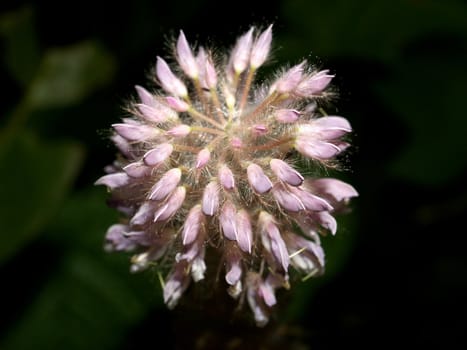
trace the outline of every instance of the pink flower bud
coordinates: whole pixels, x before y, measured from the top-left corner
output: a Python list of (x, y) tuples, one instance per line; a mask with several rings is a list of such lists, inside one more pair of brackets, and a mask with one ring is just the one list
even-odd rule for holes
[(117, 224), (113, 224), (115, 225), (110, 226), (107, 231), (105, 239), (106, 239), (105, 249), (108, 251), (130, 251), (134, 250), (137, 246), (137, 244), (125, 237), (124, 232), (129, 229), (127, 225)]
[(342, 152), (345, 148), (343, 147), (341, 148), (337, 145), (333, 143), (319, 140), (308, 139), (305, 137), (301, 137), (296, 139), (295, 146), (296, 150), (305, 156), (313, 159), (324, 160), (332, 158)]
[(203, 148), (197, 155), (197, 157), (196, 168), (199, 169), (203, 168), (209, 161), (210, 159), (210, 152), (207, 148)]
[(241, 139), (237, 137), (233, 137), (230, 142), (231, 146), (234, 148), (238, 149), (242, 148), (243, 144), (242, 140)]
[(198, 78), (198, 66), (192, 51), (182, 30), (180, 34), (177, 41), (177, 54), (178, 62), (183, 70), (190, 78), (194, 79)]
[(253, 133), (257, 136), (262, 136), (268, 133), (268, 129), (266, 125), (264, 124), (255, 124), (257, 125), (253, 125), (252, 128)]
[(253, 41), (253, 34), (254, 26), (249, 31), (239, 38), (235, 47), (231, 55), (233, 68), (236, 74), (240, 74), (248, 67), (250, 56), (251, 49)]
[(296, 110), (292, 109), (279, 109), (274, 112), (274, 116), (277, 121), (281, 123), (292, 123), (296, 122), (299, 118), (300, 114), (301, 113)]
[(187, 273), (187, 267), (188, 265), (186, 261), (181, 261), (175, 265), (171, 272), (166, 281), (163, 289), (163, 293), (164, 301), (169, 309), (173, 309), (177, 304), (180, 298), (188, 286), (190, 281), (189, 277)]
[(116, 173), (105, 175), (98, 179), (95, 183), (95, 185), (104, 185), (111, 189), (112, 189), (124, 186), (130, 183), (130, 178), (127, 174), (123, 172), (118, 172), (120, 173)]
[(251, 253), (252, 237), (252, 228), (250, 218), (246, 210), (242, 209), (243, 210), (238, 211), (236, 215), (235, 221), (236, 229), (235, 233), (236, 239), (241, 250), (247, 253)]
[(124, 167), (123, 169), (130, 177), (137, 178), (145, 177), (150, 175), (152, 171), (152, 168), (147, 166), (143, 162), (139, 161), (137, 162), (131, 163)]
[(227, 200), (221, 208), (221, 212), (219, 218), (220, 225), (223, 233), (226, 238), (230, 240), (236, 240), (236, 230), (237, 232), (236, 223), (236, 209), (234, 205), (228, 200)]
[(144, 154), (143, 159), (144, 163), (150, 166), (155, 166), (160, 164), (166, 160), (171, 154), (173, 151), (173, 145), (169, 143), (164, 143), (158, 145), (149, 151)]
[(283, 271), (287, 273), (289, 262), (289, 257), (287, 252), (287, 248), (284, 242), (280, 233), (279, 229), (276, 224), (273, 216), (263, 210), (260, 214), (258, 219), (261, 230), (262, 236), (261, 236), (263, 245), (268, 252), (270, 252), (279, 266), (282, 267)]
[(202, 210), (205, 215), (212, 216), (217, 212), (219, 205), (219, 187), (217, 181), (211, 181), (205, 188), (203, 193), (202, 202)]
[(273, 84), (272, 89), (280, 93), (289, 93), (293, 91), (298, 85), (304, 76), (303, 71), (306, 62), (303, 62), (291, 68), (287, 71)]
[(180, 124), (172, 128), (166, 132), (166, 135), (171, 136), (176, 138), (180, 138), (185, 137), (191, 132), (191, 127), (188, 125), (184, 124)]
[(189, 110), (189, 105), (185, 102), (176, 97), (168, 96), (166, 99), (167, 104), (174, 110), (178, 112), (185, 112)]
[(331, 158), (342, 152), (348, 147), (347, 143), (337, 140), (336, 139), (351, 131), (350, 125), (345, 118), (337, 117), (324, 117), (314, 120), (309, 123), (300, 125), (298, 129), (295, 147), (299, 152), (308, 157), (322, 160)]
[(302, 175), (285, 162), (279, 159), (272, 159), (270, 162), (270, 167), (273, 172), (279, 180), (283, 181), (293, 186), (297, 186), (301, 185), (304, 179)]
[(235, 180), (232, 171), (226, 166), (228, 165), (223, 164), (219, 169), (218, 176), (220, 184), (227, 190), (232, 190), (235, 186)]
[(250, 63), (251, 67), (255, 69), (261, 66), (266, 60), (270, 50), (272, 39), (272, 25), (270, 25), (258, 38), (253, 45), (251, 52)]
[(225, 278), (227, 283), (232, 286), (233, 286), (239, 282), (242, 275), (242, 255), (238, 248), (234, 246), (229, 246), (226, 251), (225, 259), (226, 267), (226, 274)]
[(137, 141), (141, 142), (147, 140), (152, 139), (159, 135), (160, 133), (158, 129), (148, 125), (138, 124), (119, 123), (111, 125), (119, 135), (126, 139), (130, 141)]
[(247, 168), (247, 173), (248, 181), (253, 190), (259, 194), (267, 192), (272, 188), (272, 184), (268, 177), (264, 173), (261, 167), (255, 164), (250, 164)]
[(154, 99), (153, 95), (144, 88), (140, 86), (136, 85), (135, 88), (136, 89), (141, 102), (143, 105), (152, 106)]
[(191, 274), (194, 281), (195, 282), (197, 282), (203, 279), (204, 279), (204, 274), (206, 270), (206, 265), (204, 259), (204, 253), (203, 256), (197, 256), (193, 261), (191, 264)]
[(186, 87), (182, 81), (175, 76), (166, 62), (161, 58), (157, 56), (156, 70), (156, 74), (164, 90), (176, 96), (182, 97), (186, 97), (188, 94)]
[(156, 102), (151, 106), (143, 104), (137, 104), (136, 106), (141, 114), (143, 118), (150, 122), (158, 124), (165, 122), (168, 119), (177, 119), (177, 115), (176, 112), (158, 102)]
[(152, 200), (159, 201), (163, 199), (171, 193), (178, 185), (181, 179), (182, 171), (178, 168), (173, 168), (165, 173), (155, 185), (151, 189), (148, 199)]
[(337, 179), (331, 178), (323, 178), (310, 181), (310, 187), (316, 191), (320, 194), (324, 195), (332, 200), (336, 202), (341, 202), (346, 201), (351, 198), (358, 196), (358, 192), (354, 189), (354, 187), (344, 182)]
[(289, 186), (289, 191), (298, 198), (307, 210), (316, 211), (322, 211), (326, 210), (329, 211), (333, 209), (333, 208), (327, 201), (322, 198), (311, 193), (307, 190), (302, 188), (293, 187)]
[(327, 211), (321, 211), (313, 214), (316, 218), (315, 220), (320, 223), (320, 225), (324, 228), (328, 230), (334, 235), (336, 234), (337, 228), (337, 223), (334, 217)]
[(286, 185), (279, 183), (274, 185), (272, 190), (272, 194), (279, 205), (286, 210), (292, 212), (297, 212), (306, 209), (304, 205), (298, 196), (290, 191)]
[(159, 222), (164, 221), (168, 219), (174, 215), (182, 205), (184, 201), (186, 194), (186, 190), (184, 186), (180, 186), (173, 191), (173, 192), (168, 198), (165, 204), (160, 207), (154, 214), (154, 222)]
[(310, 240), (293, 233), (287, 233), (284, 237), (291, 256), (291, 263), (294, 267), (307, 273), (312, 273), (313, 271), (322, 272), (324, 269), (325, 262), (324, 257), (324, 252), (321, 246)]
[(130, 222), (131, 225), (142, 225), (149, 221), (153, 215), (153, 214), (155, 210), (155, 204), (152, 202), (144, 202), (140, 207), (138, 210), (131, 219)]
[(334, 76), (326, 73), (330, 72), (327, 70), (323, 70), (302, 80), (295, 91), (299, 96), (307, 97), (311, 97), (316, 96), (321, 94), (322, 92), (328, 85)]
[(128, 158), (131, 157), (131, 147), (128, 141), (128, 140), (117, 134), (113, 134), (110, 138), (115, 145), (124, 156)]
[(182, 240), (184, 245), (191, 244), (197, 237), (200, 230), (202, 226), (204, 217), (200, 205), (197, 205), (192, 208), (188, 214), (183, 226), (182, 235)]
[(211, 58), (209, 56), (206, 61), (205, 68), (205, 72), (204, 76), (205, 80), (205, 85), (210, 89), (214, 89), (217, 85), (217, 73)]

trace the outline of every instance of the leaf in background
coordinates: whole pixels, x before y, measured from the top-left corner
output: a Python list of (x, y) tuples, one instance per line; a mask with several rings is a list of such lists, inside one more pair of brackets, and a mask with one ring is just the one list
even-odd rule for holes
[[(465, 94), (467, 90), (467, 75), (465, 69), (465, 63), (467, 59), (467, 51), (463, 54), (444, 50), (438, 56), (425, 54), (421, 60), (419, 56), (407, 58), (391, 76), (391, 80), (381, 85), (378, 90), (380, 97), (390, 110), (394, 111), (407, 125), (411, 137), (400, 156), (388, 165), (392, 173), (403, 178), (426, 185), (443, 184), (453, 179), (467, 167), (467, 140), (466, 136), (467, 122), (465, 115)], [(442, 67), (442, 70), (434, 70), (433, 67)]]
[(83, 156), (83, 150), (79, 145), (71, 143), (46, 143), (39, 140), (33, 134), (25, 133), (13, 138), (1, 145), (0, 160), (0, 196), (2, 203), (0, 213), (0, 264), (12, 255), (41, 231), (57, 211), (80, 168)]
[(322, 57), (345, 55), (370, 58), (384, 61), (391, 60), (399, 56), (406, 44), (428, 33), (438, 32), (453, 33), (467, 30), (467, 7), (465, 3), (454, 0), (441, 2), (433, 0), (418, 1), (396, 0), (375, 1), (371, 0), (354, 1), (340, 0), (329, 1), (325, 0), (291, 0), (283, 3), (283, 12), (288, 20), (287, 30), (290, 35), (280, 38), (280, 46), (287, 48), (286, 54), (290, 57), (297, 57), (301, 55), (306, 55), (311, 51)]
[(103, 251), (104, 238), (107, 227), (116, 221), (115, 211), (105, 206), (105, 191), (101, 188), (93, 188), (78, 192), (65, 200), (58, 214), (48, 228), (46, 234), (47, 240), (65, 252), (65, 258), (57, 271), (37, 295), (18, 322), (11, 326), (7, 337), (0, 344), (0, 348), (6, 350), (27, 349), (36, 350), (45, 349), (50, 350), (94, 348), (102, 350), (117, 348), (125, 339), (129, 331), (143, 321), (149, 311), (155, 312), (155, 307), (162, 304), (160, 289), (146, 274), (130, 274), (128, 258), (121, 254), (109, 254)]
[(0, 38), (3, 38), (5, 50), (3, 54), (3, 58), (8, 69), (13, 78), (19, 83), (24, 86), (30, 82), (34, 75), (38, 66), (40, 58), (39, 46), (35, 32), (33, 11), (28, 6), (20, 10), (2, 15), (0, 18)]
[(76, 104), (100, 87), (108, 83), (112, 78), (114, 74), (116, 64), (113, 56), (97, 43), (91, 41), (87, 41), (63, 48), (49, 49), (45, 54), (39, 66), (37, 74), (30, 87), (26, 97), (26, 101), (30, 108), (37, 108), (60, 107), (72, 104)]
[(123, 280), (108, 266), (103, 265), (100, 257), (94, 258), (81, 252), (69, 255), (61, 265), (61, 269), (43, 289), (27, 311), (22, 319), (12, 327), (5, 340), (0, 343), (0, 347), (5, 350), (28, 349), (34, 350), (89, 349), (115, 349), (124, 338), (129, 327), (142, 319), (146, 310), (143, 301), (139, 299), (129, 284)]

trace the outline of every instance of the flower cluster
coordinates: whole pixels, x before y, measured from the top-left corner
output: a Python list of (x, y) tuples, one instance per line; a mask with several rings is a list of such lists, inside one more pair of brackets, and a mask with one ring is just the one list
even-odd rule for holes
[(272, 30), (270, 26), (261, 33), (253, 28), (240, 37), (227, 57), (215, 57), (212, 52), (202, 47), (193, 50), (181, 31), (175, 46), (176, 65), (170, 65), (158, 56), (153, 76), (162, 89), (151, 91), (136, 85), (138, 100), (131, 103), (129, 109), (131, 116), (114, 125), (112, 140), (120, 151), (119, 157), (96, 183), (107, 186), (113, 195), (109, 202), (123, 214), (122, 222), (109, 227), (106, 238), (106, 247), (110, 250), (133, 252), (131, 270), (136, 272), (155, 265), (167, 273), (163, 283), (164, 299), (169, 308), (174, 307), (190, 283), (202, 280), (207, 273), (216, 274), (219, 268), (207, 268), (205, 257), (210, 254), (218, 259), (225, 272), (225, 281), (228, 293), (234, 298), (246, 299), (258, 325), (264, 325), (268, 320), (270, 309), (276, 303), (275, 289), (289, 286), (289, 274), (293, 269), (310, 276), (322, 273), (325, 261), (318, 234), (336, 233), (337, 225), (333, 215), (358, 194), (353, 187), (337, 179), (305, 177), (298, 169), (298, 162), (321, 169), (337, 164), (336, 157), (350, 145), (343, 138), (352, 130), (349, 122), (342, 117), (324, 115), (315, 107), (330, 94), (326, 90), (333, 76), (326, 70), (317, 71), (306, 62), (282, 70), (272, 79), (259, 84), (254, 81), (257, 70), (267, 59), (271, 48)]

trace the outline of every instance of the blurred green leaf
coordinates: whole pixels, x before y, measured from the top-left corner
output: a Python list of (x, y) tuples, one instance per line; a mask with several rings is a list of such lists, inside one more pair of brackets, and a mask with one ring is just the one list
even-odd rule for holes
[(428, 33), (439, 32), (449, 33), (464, 32), (467, 28), (467, 7), (465, 2), (455, 0), (445, 1), (428, 0), (422, 1), (392, 0), (375, 1), (371, 0), (354, 1), (342, 0), (317, 0), (313, 1), (303, 0), (291, 0), (283, 3), (283, 12), (288, 19), (287, 36), (280, 38), (279, 45), (288, 48), (284, 53), (290, 57), (296, 57), (307, 55), (312, 51), (322, 57), (345, 55), (370, 58), (386, 61), (398, 58), (402, 52), (402, 48), (410, 42)]
[[(105, 234), (109, 226), (118, 221), (118, 213), (114, 209), (107, 207), (106, 202), (107, 194), (105, 189), (101, 186), (96, 186), (76, 193), (68, 198), (49, 227), (48, 237), (61, 244), (64, 247), (76, 249), (84, 249), (88, 251), (102, 252)], [(86, 225), (82, 226), (85, 221)]]
[[(440, 184), (454, 179), (467, 165), (467, 140), (466, 136), (467, 122), (465, 115), (465, 93), (467, 89), (467, 74), (465, 69), (466, 55), (440, 53), (440, 57), (424, 55), (423, 60), (418, 57), (407, 58), (391, 76), (391, 80), (380, 86), (378, 91), (381, 98), (387, 106), (388, 110), (394, 111), (407, 124), (410, 138), (401, 155), (388, 165), (392, 173), (400, 177), (426, 185)], [(432, 69), (441, 65), (443, 70)]]
[(101, 188), (88, 188), (76, 193), (65, 200), (58, 214), (48, 228), (46, 238), (66, 252), (64, 261), (60, 264), (60, 268), (40, 292), (19, 321), (11, 327), (5, 340), (0, 343), (0, 348), (8, 350), (72, 349), (94, 348), (102, 350), (116, 348), (125, 338), (131, 327), (142, 321), (149, 311), (156, 312), (155, 307), (162, 304), (162, 298), (155, 279), (148, 278), (147, 274), (130, 274), (128, 258), (125, 254), (108, 254), (102, 250), (106, 228), (116, 220), (116, 212), (105, 205), (105, 191)]
[(65, 349), (69, 350), (86, 348), (103, 350), (115, 348), (123, 340), (130, 325), (141, 320), (146, 310), (142, 301), (137, 298), (131, 287), (108, 267), (103, 264), (100, 257), (96, 258), (80, 253), (69, 255), (62, 265), (61, 269), (51, 281), (38, 295), (36, 299), (20, 321), (13, 327), (4, 341), (0, 344), (0, 348), (6, 350), (16, 350)]
[(77, 103), (111, 80), (115, 72), (116, 64), (113, 56), (96, 42), (88, 41), (62, 48), (49, 49), (45, 54), (41, 62), (36, 75), (30, 87), (26, 100), (29, 107), (34, 108), (39, 108), (60, 107)]
[(0, 197), (2, 201), (2, 207), (0, 211), (0, 263), (7, 259), (39, 233), (54, 215), (62, 202), (80, 167), (83, 155), (83, 150), (79, 145), (71, 143), (46, 143), (38, 139), (32, 133), (23, 133), (0, 144)]
[(20, 10), (2, 15), (0, 18), (0, 36), (4, 41), (5, 50), (3, 59), (11, 75), (19, 83), (24, 86), (31, 81), (35, 73), (39, 63), (40, 57), (39, 46), (37, 41), (37, 37), (35, 32), (33, 11), (30, 7), (26, 7)]

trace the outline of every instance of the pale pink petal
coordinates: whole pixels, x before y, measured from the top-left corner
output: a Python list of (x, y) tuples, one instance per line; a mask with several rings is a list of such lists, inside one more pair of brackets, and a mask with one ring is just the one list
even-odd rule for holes
[(144, 88), (140, 86), (136, 85), (135, 88), (137, 91), (139, 97), (142, 104), (149, 106), (152, 106), (154, 99), (153, 95)]
[(311, 183), (313, 188), (322, 193), (331, 196), (335, 201), (339, 202), (344, 201), (350, 198), (359, 196), (357, 192), (354, 187), (344, 182), (337, 179), (331, 178), (323, 178), (321, 179), (313, 180)]
[(188, 125), (184, 124), (180, 124), (170, 129), (166, 132), (166, 135), (176, 138), (181, 138), (186, 137), (191, 131), (191, 127)]
[(220, 184), (227, 190), (232, 190), (235, 186), (235, 180), (232, 171), (224, 163), (219, 169), (218, 177), (219, 179)]
[(229, 285), (233, 286), (239, 282), (242, 275), (242, 256), (240, 251), (234, 246), (230, 246), (226, 252), (225, 260), (226, 266), (226, 273), (225, 277), (226, 281)]
[(173, 192), (168, 198), (165, 204), (160, 207), (154, 214), (154, 222), (159, 222), (167, 220), (171, 217), (179, 210), (183, 203), (186, 195), (186, 190), (184, 186), (180, 186), (173, 191)]
[(191, 209), (186, 218), (185, 222), (183, 226), (182, 235), (182, 240), (184, 245), (191, 244), (197, 237), (200, 230), (202, 226), (204, 217), (200, 205), (196, 205)]
[(307, 189), (303, 188), (289, 187), (289, 191), (298, 197), (303, 204), (306, 209), (313, 211), (325, 211), (325, 210), (329, 211), (334, 208), (324, 199), (311, 193)]
[(173, 309), (177, 304), (184, 291), (186, 290), (190, 282), (189, 277), (187, 273), (187, 263), (184, 261), (176, 264), (172, 270), (166, 281), (163, 289), (163, 293), (164, 301), (167, 305), (169, 309)]
[(184, 101), (176, 97), (171, 96), (167, 96), (169, 97), (166, 97), (166, 101), (169, 107), (170, 107), (177, 112), (185, 112), (189, 110), (190, 106)]
[(211, 153), (208, 148), (204, 148), (197, 154), (196, 167), (198, 169), (200, 169), (206, 166), (207, 163), (209, 162)]
[(158, 102), (155, 106), (151, 106), (144, 104), (137, 104), (136, 106), (142, 115), (147, 121), (158, 124), (165, 122), (169, 118), (175, 118), (177, 114), (173, 111), (170, 111), (168, 107), (162, 106)]
[(203, 193), (202, 202), (202, 210), (205, 215), (212, 216), (218, 211), (219, 203), (219, 184), (215, 181), (211, 181), (205, 188)]
[(282, 238), (279, 230), (272, 215), (264, 211), (260, 213), (258, 221), (261, 228), (263, 244), (268, 251), (272, 254), (278, 265), (282, 267), (283, 271), (287, 272), (289, 263), (289, 257), (287, 252), (287, 248)]
[(296, 212), (307, 209), (299, 197), (283, 185), (278, 183), (279, 184), (275, 184), (272, 190), (272, 193), (275, 199), (281, 207), (288, 211), (292, 212)]
[(272, 89), (280, 93), (289, 93), (293, 91), (298, 85), (302, 79), (304, 74), (303, 70), (306, 62), (305, 61), (295, 66), (294, 66), (287, 71), (273, 84)]
[(112, 125), (112, 126), (119, 135), (126, 139), (130, 141), (135, 141), (142, 142), (156, 137), (161, 133), (158, 129), (148, 125), (140, 124), (117, 123)]
[(127, 174), (123, 172), (118, 172), (120, 173), (116, 173), (105, 175), (98, 179), (95, 183), (95, 185), (104, 185), (111, 189), (112, 189), (124, 186), (128, 184), (130, 184), (129, 183), (131, 179)]
[(152, 168), (146, 165), (143, 162), (139, 161), (137, 162), (131, 163), (125, 166), (123, 169), (130, 177), (137, 178), (145, 177), (150, 175), (152, 171)]
[(336, 234), (337, 228), (337, 223), (334, 217), (327, 211), (323, 211), (315, 214), (317, 216), (318, 220), (323, 227), (327, 229), (334, 235)]
[(149, 194), (148, 199), (152, 200), (159, 201), (163, 199), (169, 195), (178, 185), (181, 179), (182, 171), (178, 168), (173, 168), (165, 173), (159, 180), (151, 189)]
[(266, 60), (269, 54), (270, 49), (272, 40), (272, 25), (270, 25), (258, 38), (254, 43), (251, 52), (250, 63), (251, 67), (255, 69), (261, 66)]
[(144, 154), (143, 159), (143, 160), (145, 164), (150, 166), (154, 166), (158, 165), (162, 163), (170, 156), (173, 151), (173, 145), (169, 143), (164, 143), (156, 146), (152, 149)]
[(248, 67), (253, 39), (253, 30), (254, 30), (253, 26), (250, 30), (239, 38), (235, 47), (231, 55), (232, 66), (236, 74), (240, 74)]
[(157, 56), (156, 70), (156, 74), (164, 90), (176, 96), (182, 97), (186, 97), (188, 94), (186, 87), (182, 81), (174, 75), (167, 63), (161, 58)]
[(328, 86), (334, 75), (328, 75), (329, 70), (324, 70), (317, 73), (307, 77), (300, 82), (295, 91), (298, 95), (305, 97), (311, 97), (316, 96), (321, 94), (324, 89)]
[(198, 78), (198, 65), (191, 49), (182, 30), (180, 34), (177, 41), (177, 54), (178, 62), (183, 70), (190, 78), (194, 79)]
[(274, 116), (277, 121), (281, 123), (292, 123), (296, 122), (299, 118), (300, 116), (300, 112), (296, 110), (292, 109), (279, 109), (274, 112)]
[(236, 209), (234, 205), (230, 201), (226, 201), (222, 207), (221, 212), (219, 217), (219, 221), (224, 235), (227, 239), (232, 240), (236, 240), (236, 230), (237, 232), (236, 223)]
[(297, 186), (301, 185), (304, 179), (300, 173), (285, 162), (279, 159), (272, 159), (270, 162), (270, 167), (273, 172), (280, 180), (285, 182), (293, 186)]
[(149, 221), (153, 215), (154, 211), (155, 211), (155, 207), (153, 202), (144, 202), (139, 208), (135, 215), (131, 218), (130, 223), (132, 225), (142, 225)]
[(248, 181), (250, 185), (254, 191), (260, 194), (267, 192), (272, 188), (272, 184), (268, 177), (264, 173), (261, 167), (256, 164), (251, 163), (247, 168), (247, 175)]
[(236, 227), (235, 235), (239, 246), (244, 252), (251, 253), (252, 237), (252, 228), (250, 218), (246, 210), (243, 209), (237, 212), (235, 221)]
[(315, 119), (311, 122), (313, 130), (319, 133), (323, 140), (332, 140), (340, 137), (352, 131), (351, 126), (347, 119), (341, 117), (335, 116), (328, 116)]

